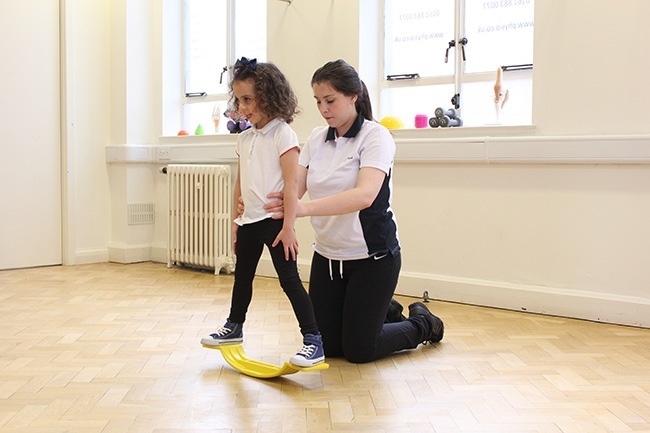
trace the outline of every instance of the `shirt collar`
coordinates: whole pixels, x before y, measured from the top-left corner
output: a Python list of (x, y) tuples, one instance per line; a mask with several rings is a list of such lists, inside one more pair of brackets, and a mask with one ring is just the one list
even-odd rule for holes
[(256, 125), (252, 125), (252, 130), (260, 133), (265, 134), (270, 131), (274, 129), (278, 124), (282, 122), (282, 120), (276, 117), (268, 122), (263, 128), (259, 129), (254, 126)]
[[(361, 113), (359, 113), (356, 118), (349, 130), (345, 133), (343, 137), (348, 138), (354, 138), (359, 132), (365, 120)], [(328, 130), (325, 141), (336, 141), (336, 129), (333, 127), (329, 127)]]

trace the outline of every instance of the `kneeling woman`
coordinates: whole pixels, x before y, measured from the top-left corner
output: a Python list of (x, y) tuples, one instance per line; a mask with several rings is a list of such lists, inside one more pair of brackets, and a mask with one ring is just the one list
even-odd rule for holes
[[(392, 172), (396, 145), (389, 131), (374, 120), (367, 89), (355, 69), (341, 60), (326, 63), (313, 74), (311, 84), (318, 109), (328, 125), (314, 128), (300, 154), (298, 180), (299, 198), (309, 191), (310, 200), (298, 202), (297, 216), (310, 216), (315, 233), (314, 251), (309, 282), (309, 291), (326, 353), (330, 356), (342, 356), (351, 362), (360, 363), (373, 361), (400, 350), (411, 349), (422, 343), (434, 343), (443, 339), (444, 323), (419, 302), (409, 305), (409, 318), (391, 323), (385, 323), (389, 307), (395, 308), (393, 297), (402, 264), (395, 217), (390, 205), (392, 192)], [(281, 199), (267, 205), (269, 211), (281, 211)], [(271, 195), (280, 198), (281, 194)]]

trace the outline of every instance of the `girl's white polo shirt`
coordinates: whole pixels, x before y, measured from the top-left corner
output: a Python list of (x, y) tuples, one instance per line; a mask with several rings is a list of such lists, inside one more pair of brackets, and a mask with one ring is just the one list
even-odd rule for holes
[(333, 195), (355, 187), (360, 169), (364, 167), (371, 167), (379, 169), (386, 173), (386, 178), (374, 203), (367, 209), (343, 215), (310, 217), (315, 233), (315, 251), (327, 258), (334, 260), (353, 260), (367, 258), (374, 255), (378, 256), (399, 251), (399, 243), (397, 237), (397, 225), (390, 205), (392, 193), (392, 179), (391, 175), (395, 151), (395, 144), (389, 131), (380, 124), (364, 119), (360, 114), (350, 129), (343, 137), (336, 137), (334, 128), (323, 126), (313, 130), (301, 152), (299, 164), (308, 169), (307, 180), (307, 189), (311, 200)]
[(284, 191), (284, 181), (280, 161), (280, 157), (289, 150), (296, 147), (299, 149), (299, 143), (296, 133), (285, 121), (275, 118), (260, 129), (253, 126), (239, 134), (236, 151), (239, 157), (239, 167), (241, 192), (244, 203), (244, 213), (235, 220), (238, 225), (242, 225), (259, 221), (273, 216), (264, 210), (264, 205), (270, 201), (267, 197), (268, 193)]

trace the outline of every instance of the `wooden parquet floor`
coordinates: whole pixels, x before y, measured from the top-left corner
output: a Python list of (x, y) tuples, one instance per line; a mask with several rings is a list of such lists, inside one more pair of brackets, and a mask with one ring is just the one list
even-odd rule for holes
[[(432, 301), (429, 306), (446, 322), (444, 342), (407, 351), (374, 363), (357, 365), (329, 357), (330, 369), (264, 380), (243, 376), (228, 366), (219, 352), (202, 348), (198, 339), (221, 325), (228, 312), (232, 277), (150, 263), (126, 265), (106, 264), (1, 271), (0, 281), (0, 433), (285, 433), (356, 432), (379, 433), (533, 432), (548, 433), (650, 432), (650, 330)], [(291, 307), (275, 280), (259, 278), (245, 331), (245, 348), (250, 357), (281, 365), (302, 345)], [(414, 299), (397, 297), (405, 306)]]

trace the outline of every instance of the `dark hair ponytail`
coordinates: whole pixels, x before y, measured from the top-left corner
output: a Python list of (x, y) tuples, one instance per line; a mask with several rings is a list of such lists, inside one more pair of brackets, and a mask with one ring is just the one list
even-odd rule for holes
[(364, 118), (373, 121), (374, 119), (372, 113), (372, 108), (368, 90), (364, 82), (360, 80), (362, 88), (362, 91), (357, 100), (355, 105), (358, 112), (362, 114)]
[(357, 96), (357, 100), (355, 104), (356, 109), (365, 119), (373, 121), (372, 109), (368, 91), (365, 83), (361, 80), (357, 71), (343, 60), (338, 60), (329, 62), (314, 72), (311, 82), (311, 86), (318, 83), (327, 83), (335, 90), (347, 96)]

